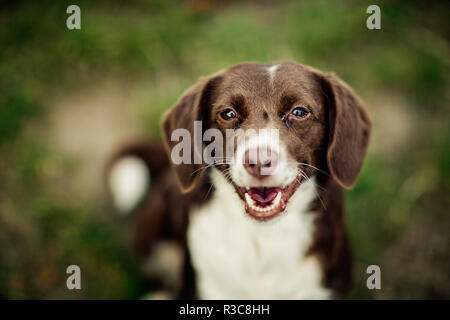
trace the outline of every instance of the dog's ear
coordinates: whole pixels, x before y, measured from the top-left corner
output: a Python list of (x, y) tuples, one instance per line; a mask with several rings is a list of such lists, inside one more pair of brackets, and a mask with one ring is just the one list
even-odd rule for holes
[(371, 127), (371, 123), (364, 106), (361, 100), (353, 91), (350, 87), (333, 74), (326, 74), (322, 76), (329, 113), (329, 138), (327, 156), (327, 164), (332, 177), (343, 187), (348, 189), (354, 186), (359, 175), (368, 145)]
[[(196, 139), (202, 141), (203, 132), (194, 132), (194, 125), (195, 121), (201, 121), (202, 125), (202, 131), (207, 130), (207, 118), (211, 104), (212, 95), (221, 78), (218, 75), (200, 79), (196, 85), (185, 91), (176, 104), (163, 115), (162, 122), (162, 129), (165, 147), (176, 175), (180, 188), (183, 193), (187, 193), (193, 189), (199, 177), (203, 171), (204, 163), (195, 161), (195, 157), (202, 160), (203, 143), (198, 144), (194, 143), (194, 137), (199, 135), (201, 136)], [(172, 133), (177, 129), (181, 129), (190, 134), (190, 163), (185, 163), (175, 164), (171, 156), (172, 148), (181, 141), (172, 141)]]

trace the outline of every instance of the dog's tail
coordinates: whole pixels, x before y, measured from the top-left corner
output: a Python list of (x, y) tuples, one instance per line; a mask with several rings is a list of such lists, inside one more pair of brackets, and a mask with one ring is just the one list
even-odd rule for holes
[(106, 167), (105, 178), (106, 185), (113, 204), (119, 213), (126, 215), (134, 211), (146, 196), (149, 192), (152, 181), (157, 181), (159, 175), (169, 167), (169, 162), (164, 149), (161, 143), (151, 142), (140, 142), (136, 143), (128, 144), (113, 155)]

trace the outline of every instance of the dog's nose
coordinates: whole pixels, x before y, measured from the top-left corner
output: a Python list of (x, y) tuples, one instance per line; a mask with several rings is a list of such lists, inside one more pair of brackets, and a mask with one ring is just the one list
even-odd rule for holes
[(244, 155), (244, 167), (249, 174), (259, 179), (262, 179), (272, 174), (276, 169), (278, 162), (278, 153), (268, 148), (256, 148), (247, 150)]

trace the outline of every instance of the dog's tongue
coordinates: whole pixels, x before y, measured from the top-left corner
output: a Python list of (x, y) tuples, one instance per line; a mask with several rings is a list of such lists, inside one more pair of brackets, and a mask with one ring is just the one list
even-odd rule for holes
[(261, 203), (267, 203), (275, 199), (277, 195), (282, 189), (279, 187), (274, 187), (270, 188), (266, 187), (255, 187), (257, 188), (252, 188), (248, 190), (248, 193), (251, 198), (255, 201), (257, 201)]

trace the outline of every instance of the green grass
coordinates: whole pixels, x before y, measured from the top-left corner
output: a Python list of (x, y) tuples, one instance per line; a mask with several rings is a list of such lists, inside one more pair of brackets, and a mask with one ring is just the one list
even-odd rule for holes
[[(137, 99), (140, 124), (149, 136), (158, 136), (160, 115), (199, 77), (243, 61), (295, 60), (328, 71), (335, 71), (363, 96), (380, 92), (393, 92), (405, 98), (411, 113), (424, 120), (419, 137), (404, 153), (392, 158), (372, 151), (365, 164), (357, 188), (347, 193), (348, 224), (359, 267), (382, 261), (386, 252), (407, 227), (428, 195), (445, 199), (449, 189), (450, 164), (448, 121), (449, 76), (447, 7), (437, 2), (427, 3), (427, 20), (423, 15), (423, 4), (392, 2), (382, 4), (382, 30), (370, 31), (365, 26), (367, 1), (344, 2), (322, 1), (283, 2), (279, 5), (259, 5), (253, 2), (235, 3), (199, 10), (189, 2), (151, 1), (135, 1), (119, 4), (82, 1), (82, 30), (69, 32), (65, 26), (67, 1), (55, 2), (9, 4), (0, 10), (0, 298), (136, 298), (142, 294), (142, 275), (136, 262), (124, 245), (119, 225), (104, 212), (108, 211), (100, 199), (77, 199), (64, 192), (64, 172), (76, 172), (77, 162), (40, 137), (29, 133), (29, 123), (39, 123), (52, 111), (49, 98), (58, 92), (72, 93), (81, 88), (98, 84), (99, 79), (144, 80), (151, 84)], [(65, 267), (74, 261), (81, 266), (89, 280), (89, 286), (79, 294), (65, 290)], [(356, 286), (352, 297), (371, 297), (364, 287), (364, 275), (358, 269)], [(434, 177), (433, 183), (421, 182), (422, 175)], [(425, 185), (419, 193), (407, 183)]]

